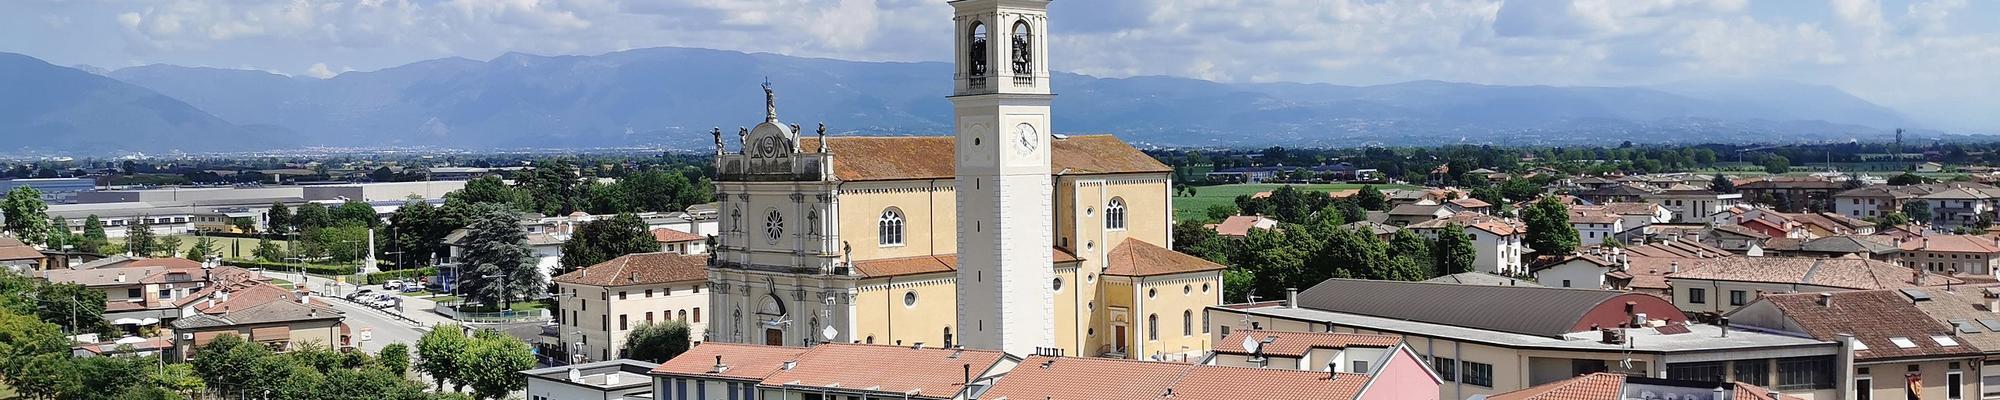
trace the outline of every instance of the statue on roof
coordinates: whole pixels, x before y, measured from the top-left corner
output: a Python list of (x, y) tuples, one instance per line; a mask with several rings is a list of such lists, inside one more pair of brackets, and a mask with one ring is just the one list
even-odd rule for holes
[(712, 132), (716, 155), (722, 155), (725, 148), (722, 138), (722, 133), (718, 127), (713, 127)]
[(748, 154), (749, 147), (747, 138), (749, 131), (748, 127), (739, 127), (739, 144), (741, 145), (740, 150), (743, 154)]
[(775, 109), (775, 95), (770, 82), (767, 77), (762, 86), (765, 96), (767, 112), (767, 121), (777, 121), (777, 115)]
[(826, 126), (823, 122), (818, 124), (817, 133), (819, 140), (819, 153), (825, 154), (828, 153), (828, 145), (826, 135)]

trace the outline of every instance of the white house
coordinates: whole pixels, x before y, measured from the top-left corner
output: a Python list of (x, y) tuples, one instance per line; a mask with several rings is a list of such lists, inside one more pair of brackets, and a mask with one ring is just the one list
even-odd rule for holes
[(1511, 276), (1525, 275), (1529, 272), (1522, 260), (1524, 252), (1523, 240), (1527, 229), (1518, 222), (1476, 213), (1459, 213), (1451, 216), (1409, 225), (1406, 229), (1414, 229), (1424, 236), (1435, 239), (1440, 231), (1450, 225), (1461, 225), (1470, 236), (1478, 254), (1474, 267), (1476, 271)]
[(708, 304), (708, 294), (703, 289), (707, 282), (707, 256), (670, 253), (643, 253), (626, 255), (556, 277), (552, 281), (558, 290), (559, 307), (556, 311), (559, 339), (572, 353), (572, 363), (584, 360), (607, 360), (619, 358), (628, 333), (646, 323), (680, 321), (688, 324), (693, 342), (705, 340), (706, 321), (715, 317), (712, 312), (705, 316), (703, 310)]
[(1618, 233), (1624, 231), (1626, 226), (1623, 219), (1618, 216), (1603, 211), (1578, 208), (1572, 208), (1569, 215), (1570, 224), (1577, 230), (1580, 246), (1593, 246), (1601, 244)]
[(1657, 204), (1672, 212), (1675, 217), (1674, 223), (1709, 223), (1707, 217), (1722, 211), (1742, 200), (1742, 193), (1717, 193), (1709, 190), (1689, 187), (1678, 187), (1653, 193), (1644, 196), (1647, 201)]

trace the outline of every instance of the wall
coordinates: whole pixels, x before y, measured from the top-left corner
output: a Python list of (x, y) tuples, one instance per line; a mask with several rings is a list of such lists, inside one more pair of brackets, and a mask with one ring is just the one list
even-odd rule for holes
[(1576, 259), (1561, 264), (1534, 272), (1538, 283), (1544, 286), (1553, 287), (1565, 287), (1595, 289), (1606, 289), (1604, 273), (1608, 272), (1608, 268), (1590, 262)]
[[(1977, 358), (1920, 362), (1856, 363), (1856, 381), (1865, 376), (1872, 377), (1870, 390), (1874, 399), (1902, 399), (1907, 388), (1907, 374), (1916, 373), (1922, 381), (1921, 391), (1925, 399), (1948, 399), (1946, 391), (1947, 375), (1954, 371), (1960, 373), (1962, 379), (1960, 387), (1962, 399), (1975, 399), (1980, 398), (1978, 385), (1979, 373), (1975, 367), (1979, 362)], [(1868, 368), (1869, 374), (1865, 375), (1859, 374), (1861, 368)], [(1909, 372), (1910, 367), (1918, 368), (1919, 372)], [(1951, 368), (1951, 364), (1958, 364), (1958, 369)], [(1857, 386), (1854, 390), (1863, 390)]]
[[(944, 335), (946, 328), (953, 331), (953, 343), (957, 344), (955, 274), (947, 272), (933, 274), (873, 279), (867, 280), (859, 287), (855, 305), (856, 324), (858, 329), (851, 337), (864, 343), (899, 345), (912, 345), (921, 341), (928, 347), (942, 347), (946, 341)], [(905, 294), (916, 293), (916, 304), (905, 305)]]
[(1408, 352), (1397, 350), (1380, 369), (1358, 398), (1358, 400), (1439, 400), (1441, 383), (1431, 375), (1428, 365)]

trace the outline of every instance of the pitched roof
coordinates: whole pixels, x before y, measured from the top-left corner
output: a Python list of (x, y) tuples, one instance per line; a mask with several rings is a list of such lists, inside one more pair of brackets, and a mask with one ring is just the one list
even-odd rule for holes
[(1351, 373), (1334, 375), (1326, 372), (1214, 366), (1203, 366), (1190, 369), (1174, 386), (1173, 400), (1229, 400), (1252, 399), (1354, 399), (1369, 380), (1369, 376)]
[(1109, 253), (1106, 268), (1101, 274), (1115, 276), (1151, 276), (1222, 270), (1225, 266), (1197, 257), (1168, 249), (1134, 238), (1128, 237)]
[(704, 235), (699, 235), (666, 228), (659, 228), (651, 231), (656, 242), (661, 243), (672, 243), (696, 241), (701, 241), (706, 239)]
[[(950, 136), (852, 137), (826, 137), (828, 149), (834, 154), (834, 175), (842, 181), (859, 181), (952, 178), (955, 171), (955, 138)], [(1172, 172), (1170, 168), (1111, 135), (1075, 135), (1051, 140), (1051, 174), (1067, 170), (1067, 175), (1151, 172)], [(809, 153), (817, 153), (820, 138), (800, 138), (800, 148)]]
[(1450, 216), (1412, 224), (1406, 227), (1410, 229), (1441, 229), (1453, 224), (1460, 225), (1470, 229), (1477, 229), (1498, 235), (1506, 236), (1525, 232), (1525, 227), (1515, 222), (1483, 214), (1471, 213), (1458, 213)]
[(980, 397), (998, 399), (1158, 399), (1195, 365), (1191, 364), (1096, 358), (1061, 358), (1036, 355), (1026, 358)]
[[(742, 380), (761, 381), (780, 369), (785, 361), (793, 360), (810, 349), (799, 347), (773, 346), (711, 342), (699, 344), (680, 355), (661, 364), (650, 372), (656, 375), (673, 375), (693, 377), (711, 377)], [(715, 365), (718, 355), (727, 368), (717, 369)]]
[(309, 296), (260, 281), (249, 281), (227, 287), (225, 291), (211, 296), (212, 302), (207, 301), (192, 303), (192, 308), (197, 312), (184, 315), (173, 322), (174, 327), (184, 329), (330, 319), (344, 319), (341, 312), (325, 304), (326, 299), (312, 300)]
[(38, 260), (44, 258), (43, 254), (31, 246), (26, 245), (18, 240), (10, 237), (0, 236), (0, 261), (29, 260)]
[(1894, 253), (1900, 250), (1895, 245), (1864, 237), (1843, 235), (1844, 236), (1832, 236), (1806, 240), (1800, 244), (1800, 250), (1812, 252), (1831, 253), (1882, 254)]
[(2000, 349), (2000, 331), (1993, 328), (2000, 328), (2000, 312), (1988, 308), (1986, 295), (1990, 291), (2000, 296), (2000, 288), (1992, 285), (1963, 286), (1950, 290), (1929, 289), (1924, 291), (1933, 300), (1916, 302), (1916, 306), (1933, 319), (1953, 326), (1958, 332), (1954, 337), (1961, 342), (1986, 351)]
[[(1487, 400), (1606, 400), (1623, 398), (1629, 376), (1614, 373), (1598, 372), (1535, 386), (1515, 391), (1488, 396)], [(1725, 384), (1730, 386), (1731, 397), (1724, 400), (1780, 400), (1772, 395), (1769, 389), (1739, 382)], [(1670, 381), (1640, 377), (1635, 380), (1648, 381), (1640, 384), (1659, 383), (1694, 385), (1707, 386), (1711, 383), (1688, 381)], [(1799, 400), (1800, 398), (1793, 396), (1784, 396), (1782, 400)]]
[(1441, 276), (1423, 281), (1423, 282), (1453, 284), (1470, 285), (1526, 286), (1538, 287), (1543, 286), (1534, 281), (1514, 278), (1483, 272), (1473, 271)]
[(1434, 204), (1417, 204), (1411, 203), (1398, 205), (1387, 211), (1388, 215), (1417, 216), (1435, 216), (1443, 206)]
[(982, 371), (1000, 361), (1007, 354), (997, 351), (963, 349), (923, 348), (878, 345), (829, 343), (817, 345), (799, 355), (789, 369), (782, 368), (764, 379), (760, 384), (772, 386), (828, 387), (883, 393), (902, 394), (932, 398), (950, 398), (964, 389), (963, 365), (972, 365), (974, 370)]
[[(856, 273), (863, 277), (883, 277), (948, 272), (955, 271), (957, 267), (956, 253), (864, 260), (853, 261), (853, 267)], [(1054, 263), (1067, 263), (1079, 261), (1076, 256), (1060, 248), (1052, 248), (1052, 258)]]
[[(1304, 308), (1513, 333), (1550, 337), (1559, 337), (1577, 330), (1586, 312), (1602, 304), (1628, 296), (1650, 296), (1613, 291), (1515, 286), (1457, 285), (1436, 283), (1329, 279), (1297, 295), (1299, 306)], [(1685, 316), (1660, 315), (1659, 319), (1686, 320)], [(1537, 310), (1526, 314), (1520, 310)]]
[(1399, 232), (1402, 228), (1373, 221), (1358, 221), (1345, 224), (1342, 226), (1349, 229), (1362, 229), (1376, 236), (1392, 234)]
[(706, 269), (709, 255), (685, 255), (674, 253), (640, 253), (626, 255), (555, 277), (553, 282), (604, 287), (659, 284), (675, 282), (702, 281), (707, 279)]
[(1361, 334), (1275, 331), (1257, 330), (1236, 330), (1223, 340), (1214, 351), (1225, 354), (1256, 354), (1256, 349), (1244, 349), (1239, 346), (1247, 338), (1262, 342), (1261, 354), (1290, 357), (1300, 357), (1315, 349), (1343, 349), (1350, 347), (1391, 348), (1402, 342), (1401, 336)]
[(1251, 216), (1237, 215), (1228, 217), (1218, 224), (1214, 228), (1218, 235), (1227, 236), (1247, 236), (1250, 230), (1256, 228), (1261, 223), (1267, 223), (1264, 221), (1272, 221), (1270, 223), (1276, 223), (1268, 218), (1261, 216)]
[(1900, 249), (1910, 251), (1958, 252), (1963, 253), (1991, 253), (2000, 252), (2000, 239), (1994, 239), (1990, 236), (1978, 235), (1935, 235), (1933, 236), (1925, 236), (1920, 239), (1905, 240), (1901, 242)]
[(1480, 208), (1491, 207), (1493, 204), (1474, 198), (1467, 197), (1450, 200), (1449, 203), (1466, 208)]
[[(1912, 298), (1897, 290), (1865, 290), (1815, 293), (1767, 294), (1758, 301), (1769, 302), (1806, 334), (1822, 340), (1832, 340), (1839, 334), (1850, 334), (1868, 348), (1854, 352), (1858, 360), (1875, 360), (1952, 355), (1978, 355), (1981, 350), (1963, 343), (1947, 346), (1932, 338), (1936, 336), (1951, 337), (1953, 330), (1949, 325), (1932, 319), (1915, 305)], [(1820, 305), (1822, 296), (1830, 300), (1830, 305)]]
[(1947, 276), (1926, 275), (1921, 285), (1912, 282), (1917, 270), (1886, 262), (1854, 258), (1756, 257), (1726, 257), (1695, 262), (1691, 265), (1683, 262), (1681, 272), (1672, 275), (1671, 280), (1690, 279), (1811, 285), (1858, 290), (1902, 288), (1951, 284), (1964, 284), (1963, 280)]

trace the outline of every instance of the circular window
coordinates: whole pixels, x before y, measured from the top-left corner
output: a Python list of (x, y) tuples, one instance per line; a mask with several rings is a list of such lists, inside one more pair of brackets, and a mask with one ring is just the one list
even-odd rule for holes
[(1060, 277), (1056, 277), (1058, 278), (1053, 279), (1052, 286), (1054, 291), (1061, 291), (1063, 287), (1064, 282)]
[(1183, 293), (1184, 295), (1191, 294), (1192, 292), (1192, 286), (1190, 285), (1184, 285), (1183, 289)]
[(1094, 273), (1092, 274), (1087, 274), (1086, 279), (1086, 283), (1094, 282), (1095, 278), (1095, 274)]
[(1147, 296), (1149, 298), (1155, 298), (1157, 295), (1157, 289), (1148, 289)]
[(1094, 301), (1090, 301), (1092, 302), (1087, 302), (1087, 310), (1094, 310)]
[(913, 291), (909, 291), (904, 294), (903, 301), (906, 307), (913, 307), (917, 301), (917, 294)]
[(1086, 207), (1085, 211), (1085, 215), (1088, 216), (1093, 216), (1094, 214), (1094, 207)]
[(772, 209), (767, 213), (766, 222), (766, 230), (768, 242), (774, 244), (781, 238), (784, 228), (784, 219), (782, 215), (778, 210)]
[(1094, 328), (1088, 328), (1087, 331), (1087, 336), (1090, 337), (1094, 337), (1095, 333)]
[(975, 137), (973, 141), (973, 145), (977, 146), (981, 144), (981, 142), (980, 138), (976, 137)]
[(1210, 284), (1206, 283), (1202, 286), (1202, 292), (1207, 294), (1210, 290)]
[(1085, 248), (1087, 250), (1093, 250), (1094, 248), (1094, 241), (1086, 241)]

